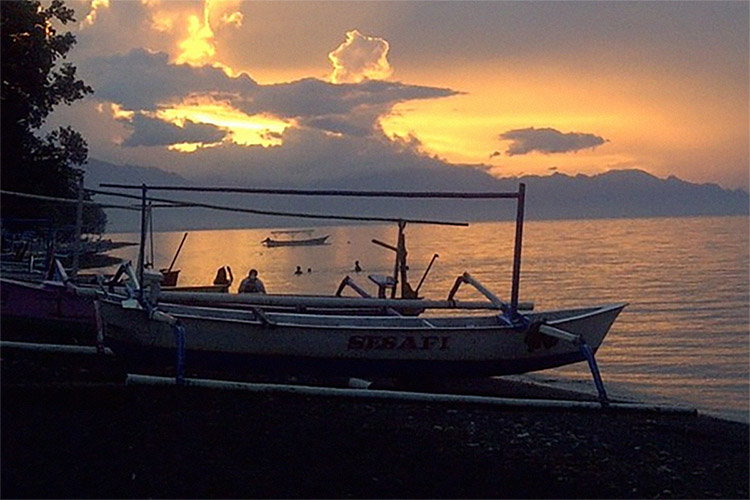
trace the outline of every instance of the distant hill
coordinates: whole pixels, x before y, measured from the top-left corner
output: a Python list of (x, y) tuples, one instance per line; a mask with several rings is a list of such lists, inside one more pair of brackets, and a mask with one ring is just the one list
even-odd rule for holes
[(527, 184), (528, 196), (528, 213), (531, 218), (550, 219), (591, 218), (619, 218), (669, 216), (748, 215), (750, 208), (748, 193), (742, 190), (726, 190), (715, 184), (696, 184), (684, 181), (672, 176), (666, 179), (660, 179), (641, 170), (614, 170), (592, 176), (578, 175), (574, 177), (558, 174), (543, 177), (531, 176), (518, 179)]
[[(135, 195), (140, 195), (140, 191), (127, 191), (100, 187), (101, 183), (163, 185), (189, 185), (188, 181), (178, 175), (170, 173), (155, 167), (146, 167), (127, 165), (118, 165), (95, 159), (90, 159), (85, 167), (84, 186), (89, 189), (120, 192)], [(136, 212), (117, 209), (105, 209), (108, 219), (107, 232), (123, 232), (138, 231), (140, 226), (140, 214)], [(138, 201), (117, 197), (97, 195), (94, 199), (97, 201), (121, 205), (138, 205)], [(181, 221), (177, 230), (189, 221)]]
[[(557, 173), (547, 176), (530, 176), (496, 179), (479, 170), (467, 168), (447, 167), (439, 169), (400, 170), (346, 179), (315, 186), (262, 186), (275, 187), (325, 189), (463, 191), (515, 191), (520, 181), (527, 185), (526, 217), (532, 219), (626, 218), (637, 217), (674, 216), (745, 215), (750, 214), (750, 199), (746, 191), (724, 189), (714, 184), (695, 184), (672, 177), (661, 179), (640, 170), (615, 170), (592, 176), (582, 175), (570, 176)], [(249, 195), (221, 195), (194, 193), (171, 193), (159, 192), (152, 195), (172, 199), (198, 201), (229, 206), (293, 212), (401, 217), (475, 221), (512, 219), (515, 215), (514, 205), (506, 201), (457, 201), (343, 198), (319, 198)], [(154, 225), (156, 230), (332, 225), (337, 222), (272, 217), (188, 208), (157, 209)], [(92, 159), (87, 166), (86, 187), (97, 189), (103, 182), (135, 184), (192, 185), (190, 180), (154, 167), (122, 166)], [(140, 220), (138, 213), (107, 209), (109, 219), (108, 232), (138, 231)], [(106, 201), (127, 204), (138, 202), (107, 197)], [(229, 185), (203, 178), (200, 185)]]

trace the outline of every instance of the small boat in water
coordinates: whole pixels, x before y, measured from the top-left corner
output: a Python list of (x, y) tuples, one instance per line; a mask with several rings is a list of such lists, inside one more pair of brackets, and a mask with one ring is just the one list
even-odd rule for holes
[(282, 239), (272, 239), (270, 236), (261, 242), (265, 247), (283, 247), (306, 246), (312, 246), (325, 245), (329, 235), (319, 237), (297, 238), (297, 234), (303, 234), (312, 235), (315, 230), (290, 230), (288, 231), (272, 231), (271, 235), (279, 235), (286, 234), (291, 236), (290, 238)]

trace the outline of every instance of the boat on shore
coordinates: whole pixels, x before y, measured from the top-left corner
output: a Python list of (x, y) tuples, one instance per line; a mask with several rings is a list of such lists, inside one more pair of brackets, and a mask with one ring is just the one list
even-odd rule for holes
[(289, 247), (325, 245), (330, 235), (327, 235), (319, 237), (297, 238), (296, 236), (300, 234), (312, 235), (315, 230), (293, 230), (283, 231), (271, 231), (271, 235), (290, 235), (290, 238), (280, 239), (275, 239), (268, 237), (261, 242), (265, 246), (270, 248), (275, 247)]
[(97, 329), (96, 316), (92, 298), (78, 295), (75, 291), (59, 281), (51, 281), (31, 282), (2, 277), (0, 281), (0, 315), (2, 319), (2, 339), (7, 340), (13, 339), (20, 340), (39, 336), (43, 331), (52, 333), (50, 341), (74, 340), (78, 343), (93, 345)]
[[(608, 402), (594, 355), (626, 303), (529, 313), (519, 302), (520, 266), (525, 187), (522, 183), (516, 193), (444, 193), (362, 192), (361, 196), (448, 198), (504, 198), (517, 200), (516, 228), (510, 301), (502, 301), (467, 272), (458, 277), (446, 300), (425, 300), (408, 284), (404, 230), (407, 223), (468, 225), (454, 222), (396, 219), (399, 229), (397, 246), (372, 241), (397, 253), (394, 275), (376, 280), (380, 288), (377, 299), (354, 287), (361, 297), (334, 296), (287, 296), (256, 294), (173, 294), (149, 287), (149, 273), (143, 273), (142, 288), (134, 297), (124, 301), (101, 300), (105, 344), (130, 364), (175, 370), (178, 382), (184, 378), (186, 359), (191, 368), (240, 372), (281, 372), (287, 374), (339, 374), (353, 376), (394, 376), (425, 375), (473, 377), (527, 373), (587, 360), (603, 405)], [(473, 303), (456, 300), (455, 295), (463, 283), (474, 286), (487, 300)], [(344, 218), (348, 220), (385, 220), (364, 217), (300, 214), (309, 218)], [(317, 192), (324, 196), (358, 196), (357, 192)], [(378, 311), (372, 314), (349, 314), (358, 307)], [(479, 315), (465, 313), (468, 309), (493, 311)], [(131, 189), (142, 189), (146, 200), (147, 186), (119, 186)], [(290, 191), (274, 190), (275, 194), (303, 194)], [(395, 298), (397, 284), (401, 285), (401, 298)], [(268, 238), (263, 243), (272, 247), (276, 241)], [(296, 244), (309, 244), (309, 240), (296, 240)], [(432, 315), (433, 309), (446, 314)], [(310, 312), (329, 309), (331, 313)], [(295, 234), (311, 231), (289, 231)]]
[[(19, 340), (42, 336), (47, 340), (55, 342), (73, 341), (89, 345), (94, 345), (99, 324), (97, 318), (95, 300), (106, 296), (119, 301), (135, 293), (128, 280), (122, 281), (118, 277), (129, 273), (118, 271), (113, 278), (94, 280), (91, 275), (70, 280), (59, 260), (55, 260), (55, 276), (45, 280), (42, 274), (34, 275), (6, 273), (0, 278), (0, 315), (2, 319), (3, 339), (8, 340), (12, 338)], [(173, 293), (210, 293), (215, 296), (228, 293), (231, 282), (223, 284), (187, 286), (163, 286), (163, 290)], [(135, 281), (134, 273), (130, 270), (130, 283)], [(128, 264), (123, 264), (122, 269), (130, 269)]]
[[(190, 369), (222, 370), (240, 373), (267, 372), (290, 374), (369, 376), (448, 376), (471, 377), (515, 374), (546, 369), (586, 360), (578, 344), (540, 334), (539, 326), (544, 325), (570, 332), (596, 352), (625, 303), (585, 308), (539, 312), (526, 315), (525, 327), (506, 322), (502, 315), (423, 317), (380, 315), (362, 316), (263, 312), (263, 303), (272, 304), (276, 297), (266, 295), (253, 310), (246, 310), (161, 303), (156, 310), (168, 321), (154, 321), (154, 310), (126, 306), (120, 302), (103, 300), (101, 305), (105, 326), (105, 343), (116, 353), (136, 365), (173, 367), (178, 343), (173, 326), (179, 324), (184, 330), (184, 356), (189, 362)], [(383, 305), (383, 299), (361, 299), (331, 298), (331, 305), (347, 306)], [(405, 301), (397, 298), (386, 305), (425, 306), (424, 301)], [(309, 303), (326, 304), (310, 298)]]

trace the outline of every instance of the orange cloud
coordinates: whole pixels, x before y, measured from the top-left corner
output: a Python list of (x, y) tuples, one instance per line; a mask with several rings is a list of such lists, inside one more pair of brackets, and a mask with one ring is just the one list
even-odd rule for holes
[(109, 0), (93, 0), (91, 3), (91, 10), (81, 23), (80, 26), (82, 30), (84, 27), (93, 25), (96, 21), (99, 9), (104, 8), (109, 8), (110, 4)]
[(193, 66), (209, 65), (223, 67), (229, 74), (231, 71), (215, 59), (217, 51), (216, 44), (216, 32), (227, 26), (237, 28), (242, 26), (244, 16), (239, 10), (239, 0), (205, 0), (198, 10), (191, 5), (183, 8), (186, 4), (173, 2), (169, 3), (161, 3), (154, 0), (142, 0), (151, 10), (151, 28), (162, 33), (172, 33), (179, 37), (178, 32), (182, 32), (182, 38), (176, 42), (176, 48), (177, 54), (173, 61), (179, 64), (189, 64)]
[(366, 79), (376, 80), (388, 78), (392, 73), (392, 69), (387, 59), (389, 45), (387, 41), (381, 38), (366, 36), (355, 30), (346, 33), (346, 41), (328, 55), (334, 67), (331, 77), (331, 83), (358, 83)]
[[(265, 113), (250, 115), (235, 109), (227, 103), (213, 100), (209, 98), (194, 98), (186, 100), (182, 104), (158, 111), (154, 116), (181, 127), (188, 122), (212, 125), (229, 131), (229, 140), (235, 144), (244, 145), (276, 146), (281, 144), (281, 135), (290, 123), (279, 119), (269, 114)], [(174, 149), (184, 151), (189, 148), (182, 146)]]
[(185, 63), (197, 66), (203, 65), (211, 60), (215, 54), (214, 38), (214, 34), (206, 18), (203, 22), (196, 16), (190, 16), (188, 27), (188, 37), (179, 43), (179, 47), (182, 51), (176, 59), (176, 64), (183, 64)]

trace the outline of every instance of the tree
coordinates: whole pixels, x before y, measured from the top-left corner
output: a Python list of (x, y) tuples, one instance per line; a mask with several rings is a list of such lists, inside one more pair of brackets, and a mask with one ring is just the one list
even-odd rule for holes
[[(0, 106), (0, 118), (2, 129), (0, 153), (0, 184), (4, 190), (67, 198), (77, 198), (78, 181), (84, 176), (81, 167), (87, 161), (88, 149), (85, 139), (70, 127), (61, 127), (40, 138), (37, 133), (55, 107), (60, 104), (70, 104), (92, 93), (93, 89), (77, 78), (75, 66), (68, 62), (59, 63), (76, 43), (75, 36), (69, 32), (58, 33), (53, 24), (55, 20), (63, 25), (75, 21), (73, 10), (65, 6), (63, 0), (53, 0), (46, 9), (36, 0), (0, 1), (1, 69), (2, 88)], [(11, 196), (2, 196), (2, 217), (49, 218), (57, 225), (72, 225), (75, 220), (75, 206), (26, 200)], [(87, 206), (84, 211), (84, 227), (87, 232), (103, 232), (107, 217), (99, 206)]]

